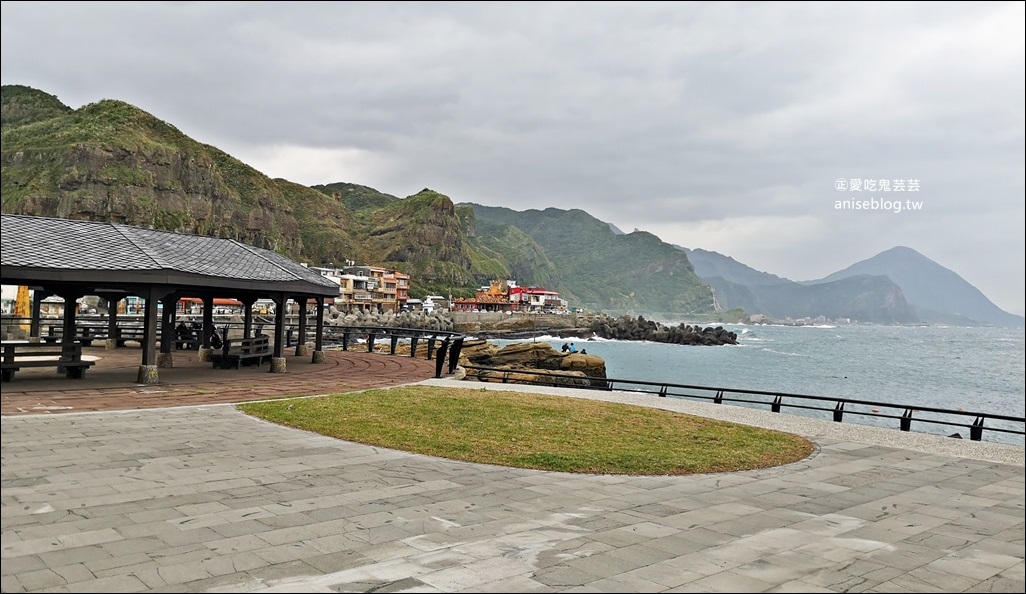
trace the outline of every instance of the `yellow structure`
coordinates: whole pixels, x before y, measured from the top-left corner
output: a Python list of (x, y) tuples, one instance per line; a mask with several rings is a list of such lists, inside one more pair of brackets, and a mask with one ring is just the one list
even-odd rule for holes
[(26, 286), (18, 285), (14, 309), (14, 317), (24, 320), (20, 325), (23, 330), (27, 332), (30, 330), (30, 325), (28, 322), (31, 317), (31, 302), (29, 292), (29, 288)]

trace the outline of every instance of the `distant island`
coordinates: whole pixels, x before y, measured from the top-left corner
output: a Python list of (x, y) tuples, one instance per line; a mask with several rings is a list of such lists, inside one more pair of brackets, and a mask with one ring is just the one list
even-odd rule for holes
[(747, 312), (761, 324), (762, 316), (784, 323), (802, 324), (823, 322), (832, 323), (937, 324), (968, 326), (1024, 327), (1026, 320), (1000, 309), (977, 289), (956, 273), (938, 264), (911, 248), (897, 246), (818, 280), (798, 282), (756, 270), (722, 254), (699, 249), (679, 248), (687, 253), (698, 275), (713, 286), (718, 306), (725, 309), (736, 308)]

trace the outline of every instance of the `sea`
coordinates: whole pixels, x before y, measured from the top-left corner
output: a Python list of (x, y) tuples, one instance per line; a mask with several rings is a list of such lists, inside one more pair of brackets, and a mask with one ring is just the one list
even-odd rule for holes
[[(898, 419), (847, 413), (862, 410), (902, 415), (902, 407), (927, 407), (1022, 417), (1026, 412), (1026, 366), (1024, 329), (929, 326), (836, 325), (722, 325), (739, 336), (737, 346), (691, 346), (639, 341), (628, 341), (548, 335), (525, 339), (494, 341), (501, 345), (532, 340), (550, 342), (557, 350), (568, 341), (605, 361), (608, 378), (810, 395), (893, 404), (899, 407), (847, 406), (843, 420), (899, 429)], [(912, 422), (913, 430), (969, 438), (969, 430), (956, 423), (972, 423), (974, 418), (957, 416), (955, 425)], [(1024, 445), (1022, 436), (984, 430), (983, 440)], [(832, 418), (832, 412), (784, 407), (782, 412)], [(984, 424), (1022, 430), (1022, 423), (1008, 423), (986, 419)], [(914, 412), (913, 418), (944, 418)], [(769, 404), (739, 404), (769, 410)]]

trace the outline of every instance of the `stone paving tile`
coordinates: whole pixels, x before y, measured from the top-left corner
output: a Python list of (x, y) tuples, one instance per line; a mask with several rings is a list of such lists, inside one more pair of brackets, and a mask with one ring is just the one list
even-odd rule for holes
[[(491, 592), (737, 591), (976, 592), (1023, 591), (1023, 467), (828, 438), (816, 438), (817, 452), (805, 461), (775, 469), (688, 477), (582, 476), (466, 464), (342, 442), (258, 421), (218, 402), (288, 393), (326, 393), (345, 386), (375, 386), (373, 374), (396, 373), (388, 384), (417, 382), (433, 373), (432, 363), (371, 354), (332, 354), (330, 364), (318, 366), (291, 361), (287, 375), (193, 367), (194, 382), (176, 379), (177, 368), (162, 375), (165, 385), (143, 388), (98, 373), (96, 390), (68, 390), (64, 378), (26, 376), (16, 390), (3, 390), (2, 591), (258, 592), (262, 591)], [(70, 416), (59, 411), (105, 410)], [(122, 375), (134, 374), (134, 363), (125, 363)], [(43, 401), (70, 408), (37, 407)]]

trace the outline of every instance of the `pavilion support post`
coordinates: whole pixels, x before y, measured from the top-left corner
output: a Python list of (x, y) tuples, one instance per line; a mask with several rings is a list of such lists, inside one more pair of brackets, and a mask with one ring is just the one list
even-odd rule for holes
[(288, 296), (282, 292), (272, 297), (275, 304), (275, 321), (270, 372), (275, 373), (285, 373), (287, 370), (286, 360), (284, 356), (285, 330), (285, 312)]
[(50, 294), (42, 290), (36, 288), (33, 292), (29, 338), (29, 342), (40, 342), (40, 329), (41, 309), (42, 301)]
[(175, 340), (175, 327), (177, 295), (171, 294), (163, 297), (160, 301), (162, 305), (162, 310), (160, 332), (160, 350), (157, 356), (157, 366), (160, 368), (174, 368), (173, 355)]
[(297, 356), (306, 356), (308, 352), (306, 341), (307, 313), (307, 298), (304, 296), (297, 297), (298, 307), (298, 336), (295, 354)]
[(325, 354), (323, 350), (323, 329), (324, 307), (324, 298), (318, 297), (316, 302), (315, 339), (315, 345), (311, 363), (321, 363), (325, 362)]
[(114, 294), (107, 293), (99, 295), (107, 301), (107, 337), (105, 341), (105, 348), (109, 350), (115, 349), (117, 345), (117, 332), (118, 310), (118, 305), (122, 297)]
[[(62, 350), (66, 353), (71, 350), (76, 346), (76, 327), (77, 299), (82, 297), (83, 293), (77, 292), (65, 292), (60, 294), (64, 301), (62, 336), (61, 340)], [(57, 367), (57, 372), (63, 374), (67, 373), (67, 368), (63, 367)]]
[[(243, 338), (251, 338), (253, 335), (253, 312), (252, 314), (253, 306), (256, 301), (256, 297), (247, 296), (239, 299), (239, 301), (243, 303), (244, 308), (243, 317)], [(227, 335), (223, 338), (227, 339)]]
[(77, 300), (84, 294), (77, 292), (65, 292), (60, 294), (64, 301), (63, 321), (62, 330), (62, 338), (61, 342), (65, 345), (74, 344), (76, 336), (76, 324)]
[(159, 383), (156, 346), (158, 328), (161, 320), (157, 305), (163, 294), (151, 285), (145, 291), (143, 297), (145, 301), (144, 310), (144, 337), (142, 341), (142, 362), (139, 369), (137, 383), (151, 385)]
[(201, 344), (198, 350), (198, 357), (201, 362), (208, 362), (212, 360), (211, 354), (212, 352), (211, 341), (214, 328), (213, 321), (213, 296), (203, 296), (203, 315), (201, 337)]

